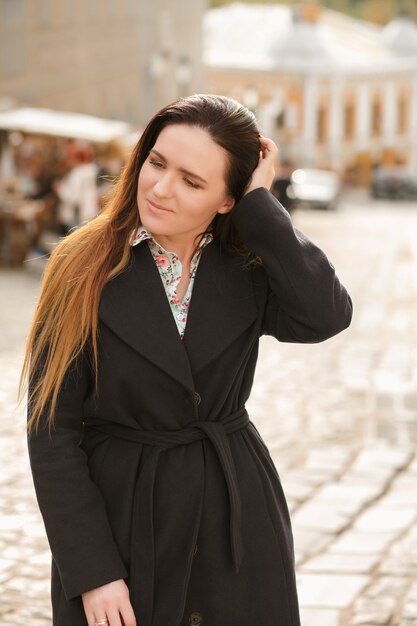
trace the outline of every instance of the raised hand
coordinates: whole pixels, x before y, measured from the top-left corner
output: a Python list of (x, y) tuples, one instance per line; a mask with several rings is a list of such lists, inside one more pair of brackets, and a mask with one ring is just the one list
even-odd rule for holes
[(275, 177), (275, 163), (277, 159), (278, 152), (278, 148), (274, 142), (270, 139), (261, 135), (260, 134), (261, 149), (258, 164), (253, 173), (244, 194), (245, 195), (254, 189), (260, 187), (265, 187), (269, 190)]

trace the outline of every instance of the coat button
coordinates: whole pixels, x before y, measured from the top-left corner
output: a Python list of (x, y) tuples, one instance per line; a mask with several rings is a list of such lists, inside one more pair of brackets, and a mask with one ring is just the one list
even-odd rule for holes
[(199, 393), (198, 392), (194, 392), (195, 397), (195, 401), (198, 406), (201, 402), (201, 397)]
[(189, 624), (192, 626), (198, 626), (203, 623), (201, 622), (203, 621), (202, 614), (198, 612), (192, 612), (189, 619)]

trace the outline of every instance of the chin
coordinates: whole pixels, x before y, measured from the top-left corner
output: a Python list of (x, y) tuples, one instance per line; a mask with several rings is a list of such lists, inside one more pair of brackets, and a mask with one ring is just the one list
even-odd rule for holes
[(167, 235), (171, 234), (167, 230), (167, 226), (157, 217), (147, 215), (147, 214), (143, 215), (139, 214), (141, 224), (150, 232), (156, 235), (158, 234)]

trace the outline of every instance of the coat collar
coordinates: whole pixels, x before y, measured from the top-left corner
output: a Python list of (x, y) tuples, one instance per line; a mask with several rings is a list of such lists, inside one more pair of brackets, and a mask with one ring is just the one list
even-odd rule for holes
[[(167, 254), (173, 254), (164, 249), (144, 225), (140, 225), (137, 229), (132, 232), (129, 238), (129, 242), (131, 246), (135, 246), (142, 242), (143, 240), (150, 239), (155, 249), (159, 249), (163, 252)], [(198, 248), (202, 247), (208, 243), (213, 239), (212, 229), (213, 228), (209, 227), (202, 237), (199, 243)]]
[(215, 239), (203, 248), (195, 277), (184, 336), (181, 340), (161, 278), (148, 245), (144, 242), (132, 247), (131, 259), (127, 267), (103, 287), (99, 308), (99, 318), (125, 342), (140, 354), (163, 370), (188, 389), (194, 390), (193, 376), (227, 347), (256, 319), (257, 311), (249, 269), (242, 270), (242, 258), (222, 250)]

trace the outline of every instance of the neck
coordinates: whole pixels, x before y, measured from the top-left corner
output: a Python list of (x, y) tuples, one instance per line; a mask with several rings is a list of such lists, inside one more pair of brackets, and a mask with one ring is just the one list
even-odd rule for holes
[(193, 254), (193, 244), (190, 242), (179, 242), (175, 237), (171, 237), (162, 235), (156, 235), (156, 236), (151, 233), (157, 243), (163, 247), (166, 251), (174, 253), (180, 260), (182, 264), (190, 262)]
[(195, 252), (196, 247), (201, 239), (202, 235), (196, 236), (198, 234), (206, 231), (208, 224), (204, 229), (202, 228), (195, 232), (191, 233), (186, 233), (179, 235), (160, 235), (162, 234), (155, 235), (151, 233), (153, 237), (166, 251), (174, 253), (180, 260), (182, 264), (189, 264)]

